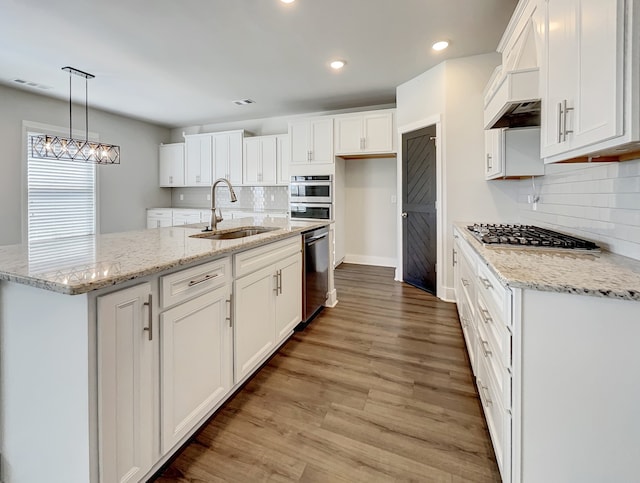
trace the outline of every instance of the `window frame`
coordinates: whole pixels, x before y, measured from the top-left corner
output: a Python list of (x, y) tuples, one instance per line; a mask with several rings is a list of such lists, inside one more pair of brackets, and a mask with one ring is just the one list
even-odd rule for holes
[[(29, 211), (28, 188), (28, 160), (29, 156), (28, 145), (28, 137), (30, 132), (35, 132), (57, 136), (69, 137), (69, 129), (64, 127), (29, 121), (22, 121), (22, 143), (21, 154), (22, 178), (21, 189), (22, 193), (21, 200), (21, 227), (22, 243), (26, 245), (29, 241)], [(94, 190), (95, 222), (95, 236), (101, 232), (100, 215), (100, 170), (97, 169), (97, 164), (93, 164), (95, 185)], [(85, 131), (73, 129), (71, 136), (84, 139), (87, 136)], [(99, 142), (99, 135), (95, 132), (89, 132), (89, 140)]]

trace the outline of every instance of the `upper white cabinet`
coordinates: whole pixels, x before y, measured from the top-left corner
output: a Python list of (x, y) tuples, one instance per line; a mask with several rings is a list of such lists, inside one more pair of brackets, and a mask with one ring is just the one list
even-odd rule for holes
[(334, 121), (335, 127), (335, 155), (378, 154), (395, 152), (393, 144), (394, 110), (383, 110), (337, 116)]
[(174, 143), (172, 144), (161, 144), (159, 147), (159, 187), (174, 187), (184, 186), (185, 178), (184, 143)]
[(244, 185), (275, 185), (277, 177), (277, 156), (278, 142), (276, 136), (257, 136), (244, 139), (244, 159), (243, 163), (244, 181)]
[(211, 134), (199, 134), (197, 135), (185, 135), (185, 142), (186, 186), (211, 186), (213, 174), (213, 143)]
[(153, 311), (151, 286), (148, 282), (97, 298), (98, 382), (98, 409), (100, 476), (100, 482), (134, 483), (141, 480), (153, 465), (155, 456), (153, 442), (154, 426), (154, 383), (157, 372), (153, 364), (153, 342), (158, 333), (153, 326)]
[(279, 185), (284, 185), (288, 186), (290, 182), (289, 166), (291, 157), (291, 148), (289, 142), (289, 135), (276, 135), (277, 149), (277, 178), (276, 183)]
[(546, 162), (556, 162), (580, 157), (620, 155), (626, 151), (638, 151), (638, 147), (629, 144), (640, 140), (638, 114), (638, 68), (639, 62), (636, 12), (637, 2), (633, 0), (576, 0), (554, 1), (546, 0), (541, 16), (534, 16), (534, 21), (544, 24), (538, 30), (543, 32), (545, 45), (541, 66), (542, 98), (542, 124), (541, 153)]
[(544, 175), (544, 164), (540, 156), (540, 129), (536, 127), (527, 128), (495, 129), (485, 130), (485, 176), (487, 180), (494, 179), (517, 178)]
[(289, 135), (291, 158), (291, 164), (306, 164), (310, 163), (321, 164), (334, 163), (333, 144), (333, 118), (316, 118), (314, 119), (305, 119), (294, 121), (289, 123)]
[(214, 178), (226, 178), (235, 186), (243, 184), (243, 143), (244, 131), (240, 130), (238, 131), (232, 131), (214, 134), (212, 137), (213, 140)]

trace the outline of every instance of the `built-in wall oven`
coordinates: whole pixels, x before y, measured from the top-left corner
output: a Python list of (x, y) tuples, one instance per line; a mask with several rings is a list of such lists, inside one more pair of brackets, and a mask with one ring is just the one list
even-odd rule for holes
[(292, 176), (290, 187), (290, 216), (292, 220), (331, 220), (333, 215), (332, 211), (333, 193), (333, 180), (331, 175), (309, 175), (307, 176)]

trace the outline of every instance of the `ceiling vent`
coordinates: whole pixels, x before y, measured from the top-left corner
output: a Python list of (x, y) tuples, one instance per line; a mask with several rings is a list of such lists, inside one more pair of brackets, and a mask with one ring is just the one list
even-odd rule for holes
[(51, 89), (51, 87), (46, 85), (40, 84), (34, 82), (21, 79), (17, 78), (18, 79), (13, 79), (13, 82), (25, 86), (47, 90)]
[(235, 104), (240, 106), (245, 105), (251, 104), (255, 103), (255, 101), (251, 99), (239, 99), (241, 100), (237, 100), (231, 101)]

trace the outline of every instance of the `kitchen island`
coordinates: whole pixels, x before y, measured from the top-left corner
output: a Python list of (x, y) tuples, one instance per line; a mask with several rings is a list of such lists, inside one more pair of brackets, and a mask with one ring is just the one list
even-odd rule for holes
[(456, 302), (469, 357), (503, 481), (507, 483), (633, 481), (637, 479), (637, 461), (640, 456), (640, 419), (636, 416), (640, 402), (640, 350), (640, 262), (611, 253), (493, 246), (485, 246), (472, 236), (463, 223), (453, 226)]
[[(286, 341), (301, 318), (302, 258), (301, 232), (324, 226), (328, 223), (275, 221), (264, 223), (271, 231), (238, 239), (212, 240), (196, 238), (203, 226), (172, 227), (86, 237), (73, 244), (46, 243), (0, 247), (0, 361), (2, 453), (2, 479), (5, 483), (40, 481), (67, 483), (139, 482), (149, 477)], [(218, 233), (258, 225), (257, 220), (244, 219), (218, 224)], [(330, 268), (327, 306), (337, 303)]]

